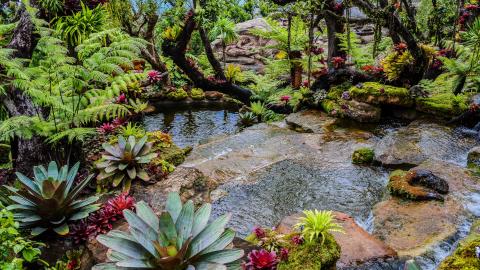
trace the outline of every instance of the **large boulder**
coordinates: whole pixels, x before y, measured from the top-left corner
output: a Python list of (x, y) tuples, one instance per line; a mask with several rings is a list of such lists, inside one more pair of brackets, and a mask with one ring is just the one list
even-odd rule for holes
[[(253, 35), (250, 31), (254, 29), (269, 31), (271, 28), (265, 19), (261, 18), (257, 18), (255, 19), (240, 23), (235, 26), (235, 30), (238, 34), (238, 38), (236, 42), (226, 46), (226, 63), (240, 66), (243, 71), (250, 70), (260, 73), (263, 73), (264, 69), (266, 63), (264, 59), (273, 57), (276, 53), (276, 50), (267, 47), (274, 44), (274, 41), (266, 39)], [(214, 50), (220, 60), (223, 61), (222, 45), (221, 41), (218, 39), (211, 43)]]
[(361, 102), (354, 100), (346, 101), (343, 109), (345, 116), (358, 122), (363, 123), (372, 123), (379, 122), (381, 115), (381, 110), (379, 107), (371, 105), (367, 103)]
[(414, 104), (414, 100), (411, 98), (409, 90), (405, 88), (390, 86), (375, 82), (368, 82), (364, 83), (360, 83), (353, 87), (349, 90), (351, 97), (355, 100), (366, 103), (377, 105), (390, 105), (402, 107), (412, 107)]
[[(464, 138), (454, 132), (452, 128), (433, 123), (426, 120), (417, 120), (408, 125), (386, 135), (378, 142), (375, 148), (375, 159), (383, 165), (389, 167), (413, 167), (420, 164), (424, 161), (431, 158), (435, 159), (452, 161), (458, 163), (462, 163), (466, 161), (466, 156), (469, 149), (475, 145), (475, 140)], [(456, 155), (459, 153), (465, 153), (462, 155)]]
[(428, 251), (444, 242), (454, 238), (461, 226), (470, 214), (479, 215), (478, 203), (472, 193), (480, 193), (480, 180), (471, 174), (469, 170), (451, 163), (435, 160), (429, 160), (414, 169), (417, 170), (426, 170), (447, 182), (449, 187), (448, 195), (444, 195), (444, 203), (436, 200), (422, 201), (415, 201), (394, 197), (379, 203), (374, 208), (374, 234), (398, 252), (399, 256), (413, 257), (423, 255)]
[[(335, 212), (335, 221), (343, 227), (344, 233), (333, 233), (335, 239), (341, 248), (341, 252), (340, 259), (336, 262), (337, 269), (347, 269), (351, 267), (365, 266), (368, 265), (372, 267), (377, 264), (381, 264), (382, 261), (389, 260), (396, 258), (397, 254), (394, 250), (378, 239), (367, 232), (359, 226), (357, 224), (352, 217), (343, 213)], [(293, 227), (298, 221), (298, 220), (303, 214), (300, 213), (284, 218), (277, 227), (278, 233), (287, 234), (294, 232)]]

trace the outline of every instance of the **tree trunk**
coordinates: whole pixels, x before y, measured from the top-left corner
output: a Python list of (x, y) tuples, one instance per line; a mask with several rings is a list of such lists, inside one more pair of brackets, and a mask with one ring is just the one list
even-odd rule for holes
[(327, 29), (328, 45), (328, 62), (331, 63), (333, 57), (341, 57), (345, 58), (346, 56), (345, 52), (342, 51), (340, 47), (340, 40), (337, 35), (337, 34), (345, 32), (345, 25), (343, 20), (338, 20), (337, 16), (343, 17), (343, 9), (337, 10), (334, 9), (336, 2), (335, 0), (328, 0), (326, 4), (327, 9), (333, 13), (325, 12), (325, 20)]
[(241, 87), (225, 80), (218, 79), (212, 80), (206, 78), (203, 73), (201, 73), (195, 65), (196, 64), (185, 57), (188, 44), (191, 40), (191, 36), (196, 27), (195, 17), (193, 11), (188, 11), (184, 27), (175, 41), (165, 41), (162, 45), (162, 50), (166, 56), (169, 56), (174, 62), (189, 78), (194, 84), (196, 86), (205, 90), (213, 90), (221, 92), (231, 96), (249, 105), (251, 94), (253, 93), (249, 90)]
[[(13, 165), (16, 170), (26, 174), (31, 174), (33, 166), (48, 162), (50, 158), (48, 154), (50, 150), (44, 142), (42, 138), (35, 136), (29, 140), (17, 138), (13, 138), (12, 143), (12, 151)], [(14, 57), (30, 59), (35, 46), (34, 31), (34, 26), (28, 13), (24, 7), (20, 11), (20, 18), (17, 27), (14, 31), (12, 39), (7, 47), (15, 50)], [(30, 98), (18, 89), (11, 87), (3, 98), (3, 104), (10, 116), (19, 116), (24, 115), (31, 116), (35, 116), (42, 113), (35, 106)]]
[(215, 75), (217, 79), (226, 80), (224, 73), (224, 71), (220, 63), (215, 57), (214, 53), (211, 46), (210, 40), (208, 39), (208, 35), (206, 31), (203, 27), (199, 26), (199, 30), (200, 36), (204, 45), (205, 51), (207, 58), (213, 69), (215, 73)]
[(301, 87), (302, 83), (302, 77), (303, 69), (302, 65), (300, 61), (302, 57), (302, 52), (300, 51), (294, 50), (296, 51), (291, 51), (289, 57), (291, 64), (291, 72), (292, 86), (294, 89), (298, 89)]

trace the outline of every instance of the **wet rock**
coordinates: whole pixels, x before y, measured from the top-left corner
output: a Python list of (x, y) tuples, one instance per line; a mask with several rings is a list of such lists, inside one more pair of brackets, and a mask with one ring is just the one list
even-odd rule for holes
[(449, 190), (448, 182), (432, 173), (431, 171), (423, 169), (415, 169), (410, 171), (408, 183), (412, 185), (418, 185), (426, 187), (434, 190), (439, 193), (443, 194), (447, 194)]
[(480, 167), (480, 147), (473, 147), (468, 153), (467, 160), (467, 164), (469, 168), (476, 168)]
[(205, 98), (209, 100), (221, 100), (224, 96), (225, 95), (221, 93), (216, 91), (205, 91)]
[(307, 110), (297, 113), (291, 114), (287, 116), (285, 120), (288, 125), (295, 130), (300, 132), (313, 133), (323, 133), (329, 129), (337, 123), (337, 119), (330, 117), (324, 113), (317, 110)]
[(355, 150), (352, 155), (352, 162), (355, 164), (360, 164), (358, 165), (366, 164), (370, 164), (373, 162), (374, 158), (374, 150), (370, 148), (361, 148), (356, 150)]
[[(341, 247), (341, 255), (336, 265), (338, 269), (346, 269), (359, 266), (366, 264), (372, 266), (385, 260), (396, 258), (397, 256), (396, 252), (391, 248), (375, 237), (371, 235), (359, 226), (356, 223), (353, 218), (348, 215), (343, 213), (335, 212), (335, 221), (342, 226), (345, 232), (346, 233), (335, 233), (333, 234), (336, 241)], [(293, 226), (298, 222), (298, 218), (304, 214), (296, 214), (291, 216), (284, 218), (277, 227), (277, 231), (283, 234), (287, 234), (293, 232)]]
[(453, 254), (446, 258), (440, 265), (438, 270), (459, 270), (480, 269), (480, 229), (480, 220), (477, 220), (472, 226), (471, 230), (469, 234), (465, 239), (461, 241), (456, 249)]
[(374, 123), (379, 121), (381, 117), (381, 109), (375, 106), (365, 103), (354, 100), (346, 101), (346, 109), (344, 110), (345, 116), (359, 122), (364, 123)]
[[(424, 120), (416, 120), (407, 126), (399, 128), (397, 131), (389, 133), (378, 142), (375, 148), (375, 160), (387, 167), (413, 167), (428, 159), (435, 159), (451, 161), (457, 163), (462, 163), (466, 161), (466, 154), (470, 148), (476, 144), (474, 140), (462, 137), (455, 133), (453, 129)], [(463, 152), (465, 153), (463, 157), (456, 155)]]
[(453, 238), (470, 213), (478, 214), (478, 198), (471, 193), (480, 193), (480, 180), (471, 174), (469, 170), (451, 163), (435, 160), (429, 160), (416, 167), (415, 170), (428, 170), (436, 176), (445, 180), (449, 186), (449, 193), (444, 196), (444, 203), (436, 200), (422, 201), (412, 201), (394, 197), (379, 203), (374, 208), (374, 234), (398, 252), (399, 256), (419, 256), (446, 241)]
[(410, 96), (409, 90), (405, 88), (395, 87), (374, 82), (367, 82), (365, 83), (360, 83), (352, 87), (349, 91), (352, 98), (358, 101), (370, 104), (379, 105), (391, 105), (403, 107), (413, 107), (414, 101)]
[(374, 211), (374, 235), (383, 241), (397, 251), (399, 256), (409, 256), (413, 257), (422, 255), (428, 250), (437, 244), (454, 236), (461, 221), (461, 217), (464, 213), (461, 204), (455, 200), (447, 197), (444, 203), (436, 201), (407, 201), (397, 198), (392, 198), (375, 206)]

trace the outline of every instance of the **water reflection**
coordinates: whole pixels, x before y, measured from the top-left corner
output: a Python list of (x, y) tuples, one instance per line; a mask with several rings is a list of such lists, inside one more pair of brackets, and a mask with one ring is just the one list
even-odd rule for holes
[(155, 131), (160, 130), (168, 132), (172, 134), (174, 142), (181, 147), (192, 146), (199, 144), (202, 141), (214, 136), (232, 134), (239, 131), (238, 120), (238, 113), (233, 111), (225, 110), (193, 110), (171, 111), (145, 116), (144, 121), (145, 128), (149, 131)]

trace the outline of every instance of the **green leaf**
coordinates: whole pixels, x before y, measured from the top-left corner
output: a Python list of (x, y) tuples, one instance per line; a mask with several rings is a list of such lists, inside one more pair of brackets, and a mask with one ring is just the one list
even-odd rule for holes
[(229, 250), (224, 250), (216, 251), (209, 253), (206, 254), (199, 257), (199, 261), (206, 261), (215, 263), (224, 264), (230, 263), (240, 259), (244, 256), (244, 251), (239, 249), (227, 249)]
[(171, 241), (177, 238), (177, 234), (176, 230), (175, 225), (171, 216), (168, 212), (165, 212), (160, 215), (159, 221), (159, 225), (160, 231), (164, 233), (167, 239)]
[(181, 199), (178, 193), (172, 192), (168, 194), (166, 205), (166, 209), (169, 213), (174, 223), (176, 223), (178, 216), (179, 216), (182, 209), (182, 204)]
[(132, 260), (127, 260), (118, 262), (116, 265), (119, 267), (135, 268), (136, 269), (142, 268), (151, 269), (155, 269), (155, 266), (146, 260), (140, 260), (130, 259)]
[(17, 172), (15, 173), (19, 181), (26, 187), (34, 193), (40, 194), (41, 192), (39, 186), (36, 184), (29, 178), (21, 173)]
[(41, 252), (37, 249), (30, 248), (22, 250), (22, 254), (23, 258), (28, 262), (32, 262), (40, 253)]
[(190, 200), (184, 205), (176, 222), (176, 229), (178, 234), (177, 243), (177, 248), (180, 250), (184, 243), (189, 237), (190, 239), (193, 224), (194, 214), (194, 205), (192, 201)]
[(137, 173), (135, 167), (132, 168), (127, 170), (127, 173), (130, 179), (135, 179), (137, 175)]
[(211, 204), (206, 203), (200, 208), (196, 211), (194, 221), (193, 223), (192, 234), (193, 237), (197, 236), (206, 226), (210, 217), (211, 211)]
[(189, 257), (193, 257), (201, 252), (216, 241), (220, 237), (224, 231), (226, 225), (230, 219), (231, 216), (229, 214), (222, 216), (214, 221), (210, 224), (199, 234), (192, 240), (188, 253)]
[(147, 141), (148, 137), (149, 136), (144, 136), (144, 137), (140, 139), (140, 140), (135, 146), (133, 149), (133, 152), (134, 156), (138, 155), (140, 151), (143, 147)]
[(58, 167), (56, 162), (55, 161), (51, 161), (48, 166), (48, 178), (57, 179), (58, 179)]
[(130, 231), (132, 235), (136, 240), (136, 242), (143, 246), (143, 248), (156, 258), (158, 258), (160, 255), (155, 248), (155, 247), (152, 240), (148, 238), (145, 234), (137, 229), (133, 228), (130, 228)]
[(149, 175), (148, 174), (144, 169), (140, 169), (137, 173), (137, 177), (144, 181), (149, 181), (150, 179)]
[(155, 229), (150, 227), (146, 222), (130, 210), (125, 210), (123, 211), (124, 217), (127, 221), (130, 227), (133, 228), (137, 229), (147, 235), (150, 240), (153, 241), (157, 240), (157, 231), (155, 231)]
[(227, 246), (231, 244), (234, 239), (236, 232), (230, 229), (226, 229), (222, 235), (214, 242), (201, 252), (200, 255), (203, 255), (208, 253), (225, 249)]
[(119, 238), (115, 238), (107, 235), (101, 235), (96, 238), (101, 244), (113, 250), (121, 253), (134, 259), (144, 259), (148, 258), (148, 252), (138, 243), (123, 239)]
[[(44, 168), (43, 167), (44, 166), (35, 166), (33, 169), (35, 178), (37, 181), (41, 181), (46, 179), (48, 174), (49, 173), (46, 173)], [(41, 169), (43, 168), (43, 170)]]
[(33, 236), (37, 236), (41, 234), (47, 230), (47, 228), (36, 227), (32, 229), (31, 233)]
[(136, 204), (136, 214), (144, 221), (153, 229), (157, 232), (159, 231), (159, 219), (154, 212), (147, 204), (146, 202), (142, 201), (140, 201), (140, 202)]
[(69, 232), (69, 226), (65, 223), (62, 224), (62, 225), (53, 229), (56, 233), (63, 236), (68, 234)]

